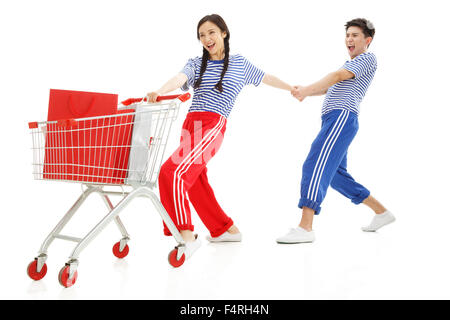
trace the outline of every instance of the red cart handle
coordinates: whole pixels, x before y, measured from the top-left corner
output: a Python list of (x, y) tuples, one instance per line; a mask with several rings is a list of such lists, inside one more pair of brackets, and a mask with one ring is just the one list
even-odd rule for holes
[(146, 98), (129, 98), (129, 99), (122, 101), (121, 104), (125, 106), (128, 106), (134, 103), (144, 101), (142, 100)]
[[(158, 96), (157, 98), (157, 102), (159, 102), (165, 100), (170, 100), (177, 99), (177, 97), (180, 101), (185, 102), (190, 99), (191, 96), (190, 93), (184, 93), (186, 94), (178, 95)], [(134, 103), (145, 101), (147, 101), (147, 97), (143, 97), (145, 98), (130, 98), (121, 102), (122, 105), (128, 106)]]

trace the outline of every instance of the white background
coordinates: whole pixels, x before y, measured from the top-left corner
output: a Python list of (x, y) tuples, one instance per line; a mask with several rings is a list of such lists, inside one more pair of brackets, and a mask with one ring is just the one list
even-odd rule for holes
[[(2, 2), (0, 9), (1, 50), (0, 69), (2, 116), (1, 134), (2, 202), (1, 216), (0, 299), (450, 299), (450, 278), (448, 189), (449, 171), (448, 119), (450, 115), (448, 97), (448, 19), (444, 1), (210, 1), (26, 1)], [(316, 243), (300, 245), (277, 245), (274, 240), (299, 222), (301, 211), (297, 208), (302, 164), (320, 127), (320, 109), (323, 97), (308, 98), (300, 104), (287, 93), (264, 85), (244, 88), (229, 119), (226, 136), (220, 151), (208, 166), (210, 181), (221, 204), (243, 233), (243, 243), (210, 245), (205, 239), (199, 251), (179, 269), (170, 268), (166, 258), (176, 241), (162, 236), (160, 219), (148, 200), (138, 198), (120, 215), (132, 237), (129, 256), (121, 262), (112, 255), (111, 247), (121, 237), (113, 223), (80, 255), (79, 277), (74, 287), (65, 290), (58, 284), (57, 275), (73, 249), (73, 243), (56, 241), (50, 246), (47, 277), (36, 283), (26, 276), (26, 267), (35, 256), (43, 240), (82, 191), (77, 184), (31, 180), (31, 141), (26, 122), (46, 119), (49, 88), (115, 93), (122, 99), (139, 96), (158, 88), (183, 67), (187, 59), (201, 54), (201, 46), (195, 37), (198, 19), (209, 13), (219, 13), (228, 24), (231, 35), (231, 52), (242, 54), (260, 68), (292, 84), (308, 84), (339, 68), (348, 58), (344, 44), (344, 23), (355, 17), (368, 17), (376, 26), (376, 36), (370, 48), (378, 57), (378, 71), (361, 107), (360, 130), (349, 150), (348, 171), (397, 216), (397, 222), (376, 233), (363, 233), (359, 228), (369, 223), (373, 213), (365, 206), (356, 206), (333, 190), (329, 190), (320, 215), (315, 220)], [(80, 237), (107, 213), (99, 197), (93, 196), (65, 232)], [(172, 132), (168, 151), (174, 150), (189, 103), (183, 107)], [(193, 212), (196, 231), (204, 239), (208, 232)]]

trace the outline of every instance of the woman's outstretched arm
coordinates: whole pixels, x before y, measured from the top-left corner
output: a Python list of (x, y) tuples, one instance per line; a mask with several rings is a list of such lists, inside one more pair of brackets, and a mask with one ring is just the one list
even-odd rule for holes
[(178, 74), (165, 83), (161, 88), (156, 91), (148, 93), (147, 95), (148, 101), (152, 103), (156, 102), (157, 97), (159, 96), (175, 90), (181, 87), (188, 79), (187, 75), (183, 73), (178, 73)]
[(262, 80), (263, 83), (270, 86), (281, 89), (290, 91), (294, 90), (294, 87), (284, 82), (278, 78), (274, 76), (269, 74), (265, 74)]

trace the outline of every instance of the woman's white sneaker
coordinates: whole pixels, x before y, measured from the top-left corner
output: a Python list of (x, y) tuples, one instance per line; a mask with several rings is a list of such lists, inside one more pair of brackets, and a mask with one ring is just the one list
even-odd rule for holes
[(194, 253), (201, 245), (201, 243), (200, 239), (196, 233), (195, 237), (195, 241), (186, 241), (185, 244), (185, 249), (184, 253), (185, 255), (185, 259), (189, 259)]
[(236, 233), (231, 233), (227, 231), (221, 235), (217, 237), (212, 237), (209, 235), (205, 238), (210, 242), (240, 242), (242, 239), (242, 235), (240, 232)]
[(289, 232), (285, 235), (276, 239), (277, 242), (281, 244), (286, 244), (305, 243), (309, 243), (315, 241), (315, 238), (314, 231), (307, 231), (300, 227), (296, 227), (298, 228), (291, 228)]

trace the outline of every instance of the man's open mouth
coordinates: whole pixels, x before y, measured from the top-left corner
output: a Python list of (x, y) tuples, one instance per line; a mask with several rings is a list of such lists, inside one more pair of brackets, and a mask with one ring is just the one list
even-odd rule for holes
[(347, 47), (350, 52), (353, 52), (355, 48), (355, 46), (353, 45), (348, 45)]

